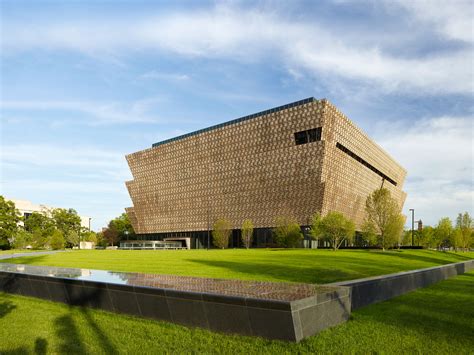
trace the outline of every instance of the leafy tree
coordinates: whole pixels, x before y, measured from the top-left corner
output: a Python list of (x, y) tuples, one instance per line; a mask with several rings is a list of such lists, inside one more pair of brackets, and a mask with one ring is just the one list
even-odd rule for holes
[(36, 230), (40, 230), (47, 235), (51, 235), (55, 228), (54, 221), (45, 214), (40, 212), (33, 212), (24, 222), (24, 226), (26, 231), (32, 232)]
[(48, 217), (45, 213), (39, 212), (33, 212), (24, 222), (25, 230), (31, 233), (31, 244), (34, 249), (42, 249), (47, 247), (48, 243), (50, 237), (56, 229), (53, 219)]
[(14, 249), (24, 249), (29, 245), (31, 245), (33, 237), (31, 233), (22, 228), (19, 228), (14, 238), (13, 245)]
[(312, 216), (312, 220), (309, 233), (312, 239), (317, 240), (318, 240), (323, 237), (322, 236), (322, 232), (320, 227), (322, 218), (320, 214), (316, 213)]
[(450, 242), (452, 238), (453, 228), (451, 220), (447, 217), (444, 217), (439, 220), (438, 224), (435, 229), (434, 234), (435, 243), (436, 243), (438, 249), (440, 249), (442, 245), (450, 244)]
[(367, 221), (375, 226), (377, 230), (377, 234), (379, 235), (380, 244), (384, 250), (389, 245), (396, 243), (398, 236), (398, 232), (402, 232), (399, 227), (402, 219), (397, 202), (391, 197), (389, 189), (382, 188), (374, 191), (367, 197), (365, 210), (366, 212)]
[(390, 223), (388, 223), (385, 233), (385, 237), (380, 239), (380, 243), (383, 249), (396, 245), (398, 245), (399, 249), (402, 242), (403, 234), (403, 229), (405, 221), (405, 217), (401, 214), (397, 213), (390, 219)]
[(63, 233), (58, 229), (56, 229), (51, 236), (49, 243), (50, 247), (54, 250), (56, 250), (63, 249), (65, 246), (65, 239)]
[(11, 201), (6, 200), (3, 196), (0, 196), (0, 249), (6, 249), (10, 248), (10, 240), (14, 240), (13, 239), (18, 230), (18, 223), (21, 219), (18, 211), (15, 207), (15, 204)]
[(216, 247), (224, 249), (228, 247), (230, 235), (231, 235), (232, 229), (231, 223), (225, 219), (218, 219), (214, 224), (212, 234), (213, 239), (213, 243)]
[(81, 218), (74, 209), (65, 209), (60, 208), (52, 210), (52, 218), (57, 229), (61, 231), (66, 240), (69, 245), (74, 246), (78, 246), (80, 240), (79, 235), (81, 228)]
[(345, 217), (342, 213), (336, 211), (332, 211), (322, 218), (316, 218), (312, 221), (317, 224), (312, 226), (313, 234), (319, 233), (322, 237), (330, 242), (334, 250), (337, 250), (342, 244), (344, 240), (352, 241), (354, 237), (355, 233), (355, 226), (353, 222), (349, 219)]
[(403, 233), (402, 241), (402, 245), (406, 245), (408, 246), (412, 244), (412, 241), (411, 230), (405, 230)]
[(134, 239), (135, 235), (135, 232), (127, 214), (123, 212), (120, 216), (115, 218), (109, 222), (108, 227), (112, 227), (117, 231), (119, 240), (121, 240)]
[(419, 241), (422, 246), (426, 247), (431, 248), (436, 246), (435, 235), (435, 230), (433, 227), (429, 226), (425, 226), (421, 232), (419, 237)]
[(102, 234), (103, 234), (104, 239), (107, 243), (108, 244), (112, 246), (117, 243), (119, 239), (119, 235), (118, 232), (113, 225), (104, 230)]
[[(65, 240), (68, 245), (75, 246), (79, 246), (81, 240), (81, 236), (80, 235), (77, 231), (71, 230), (66, 236)], [(64, 234), (63, 235), (64, 237)]]
[(454, 228), (451, 234), (450, 240), (450, 245), (457, 251), (460, 246), (461, 248), (462, 240), (462, 233), (460, 229), (461, 228)]
[(363, 240), (366, 244), (367, 245), (372, 246), (377, 244), (377, 230), (374, 224), (368, 221), (369, 220), (364, 220), (364, 221), (361, 227), (361, 235)]
[(431, 248), (436, 245), (435, 243), (434, 232), (434, 228), (429, 226), (424, 226), (422, 232), (421, 230), (418, 234), (419, 237), (418, 240), (420, 244), (421, 245), (427, 248)]
[(244, 245), (247, 249), (249, 249), (252, 243), (254, 226), (251, 220), (248, 219), (243, 222), (241, 231), (242, 237), (242, 241)]
[(47, 247), (48, 241), (50, 235), (46, 233), (42, 230), (38, 228), (36, 228), (32, 233), (31, 244), (33, 249), (43, 249)]
[(458, 236), (458, 241), (457, 245), (464, 249), (462, 250), (467, 250), (472, 242), (471, 240), (473, 229), (473, 220), (470, 216), (468, 212), (463, 213), (465, 214), (459, 213), (456, 220), (456, 229), (459, 229)]
[(86, 228), (85, 230), (84, 228), (81, 234), (81, 240), (88, 241), (86, 242), (91, 242), (97, 245), (98, 243), (97, 233), (93, 232), (95, 231), (90, 231)]
[(104, 236), (104, 234), (101, 230), (101, 232), (96, 233), (96, 245), (98, 246), (105, 247), (107, 246), (107, 242)]
[(273, 231), (276, 241), (279, 246), (289, 248), (293, 248), (297, 247), (299, 243), (303, 238), (300, 226), (294, 219), (282, 216), (277, 218), (276, 222), (276, 226)]

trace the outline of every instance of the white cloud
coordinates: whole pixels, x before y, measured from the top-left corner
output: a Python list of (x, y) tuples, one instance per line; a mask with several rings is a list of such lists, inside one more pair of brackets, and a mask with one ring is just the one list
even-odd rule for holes
[[(408, 195), (405, 205), (405, 214), (409, 208), (415, 208), (417, 216), (429, 224), (435, 224), (439, 218), (446, 216), (454, 218), (458, 212), (469, 211), (472, 215), (474, 208), (474, 170), (473, 150), (474, 144), (474, 134), (472, 117), (440, 117), (419, 121), (412, 126), (398, 125), (387, 122), (380, 123), (380, 127), (386, 127), (375, 134), (375, 140), (400, 162), (408, 170), (408, 177), (404, 188)], [(386, 126), (391, 126), (392, 130), (387, 130)]]
[(132, 178), (125, 157), (125, 153), (85, 145), (81, 146), (69, 146), (50, 144), (14, 144), (10, 145), (2, 144), (0, 151), (0, 161), (1, 171), (0, 194), (11, 198), (26, 199), (45, 204), (56, 206), (72, 207), (84, 214), (92, 217), (94, 228), (102, 227), (113, 217), (123, 212), (123, 208), (131, 203), (124, 182)]
[(190, 78), (187, 74), (171, 73), (161, 72), (154, 70), (141, 74), (140, 78), (145, 79), (156, 79), (160, 80), (177, 81), (186, 81), (190, 79)]
[[(4, 25), (4, 48), (9, 52), (32, 49), (65, 49), (79, 51), (90, 55), (105, 54), (154, 49), (169, 51), (182, 55), (215, 58), (224, 58), (242, 61), (266, 61), (277, 62), (294, 70), (302, 70), (316, 77), (327, 75), (368, 81), (387, 91), (401, 91), (435, 93), (472, 93), (472, 47), (465, 48), (414, 58), (405, 58), (381, 50), (384, 39), (383, 31), (370, 45), (365, 41), (355, 41), (353, 32), (347, 35), (332, 31), (315, 23), (290, 21), (281, 14), (269, 12), (268, 8), (244, 10), (235, 6), (221, 5), (207, 11), (193, 11), (146, 17), (124, 22), (109, 20), (101, 23), (70, 21), (66, 23), (38, 24), (25, 24), (17, 25), (8, 23)], [(466, 14), (462, 12), (463, 8), (455, 6), (449, 10), (450, 16), (440, 16), (441, 11), (429, 11), (443, 33), (450, 38), (472, 39), (472, 31), (466, 32), (465, 20), (457, 28), (455, 20), (448, 20), (456, 15), (466, 19)], [(401, 3), (409, 8), (415, 20), (422, 16), (423, 10)]]
[[(7, 110), (24, 111), (28, 110), (43, 111), (58, 111), (79, 112), (84, 114), (85, 122), (90, 125), (98, 125), (145, 122), (146, 123), (156, 123), (160, 119), (150, 113), (149, 110), (161, 100), (157, 98), (141, 99), (131, 103), (108, 102), (105, 103), (84, 101), (0, 101), (0, 111)], [(3, 114), (2, 120), (8, 120), (8, 115)]]
[(458, 0), (447, 2), (443, 0), (395, 0), (396, 3), (404, 8), (418, 20), (433, 25), (439, 33), (447, 38), (459, 40), (472, 43), (474, 42), (473, 29), (474, 7), (472, 0)]
[(4, 164), (27, 166), (27, 165), (40, 167), (59, 168), (65, 169), (70, 168), (78, 169), (85, 168), (91, 170), (91, 172), (106, 171), (107, 169), (122, 170), (126, 167), (125, 154), (86, 146), (60, 146), (45, 144), (16, 144), (10, 145), (2, 144), (2, 148), (0, 151), (0, 161)]

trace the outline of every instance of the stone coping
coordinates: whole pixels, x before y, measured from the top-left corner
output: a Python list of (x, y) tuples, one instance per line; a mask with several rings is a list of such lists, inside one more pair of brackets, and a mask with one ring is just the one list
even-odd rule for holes
[(375, 303), (387, 300), (421, 288), (426, 287), (438, 282), (464, 273), (474, 269), (474, 259), (470, 259), (462, 262), (447, 264), (425, 268), (366, 278), (333, 283), (327, 285), (336, 286), (341, 286), (350, 288), (351, 300), (351, 309), (353, 310)]
[(352, 310), (377, 302), (383, 301), (474, 269), (474, 259), (468, 261), (397, 273), (335, 283), (321, 286), (295, 283), (281, 283), (203, 278), (182, 276), (114, 272), (98, 270), (25, 265), (0, 263), (0, 291), (35, 297), (68, 304), (95, 308), (203, 328), (215, 331), (291, 341), (299, 341), (324, 329), (347, 321)]
[(14, 264), (0, 263), (0, 272), (17, 273), (22, 274), (56, 278), (80, 280), (86, 282), (100, 282), (112, 285), (121, 285), (142, 288), (148, 288), (170, 292), (172, 291), (184, 293), (189, 293), (189, 298), (194, 294), (205, 294), (254, 299), (259, 300), (280, 301), (288, 303), (331, 293), (340, 288), (332, 286), (323, 286), (311, 284), (256, 281), (229, 279), (207, 278), (184, 276), (107, 271), (103, 270), (41, 266), (35, 266), (23, 264)]
[(387, 280), (393, 278), (403, 277), (408, 275), (412, 275), (416, 274), (425, 273), (432, 271), (441, 270), (458, 266), (462, 266), (467, 268), (467, 271), (474, 267), (474, 259), (464, 261), (455, 263), (451, 263), (429, 267), (427, 268), (410, 270), (387, 274), (357, 279), (342, 281), (326, 284), (326, 286), (345, 286), (360, 285), (376, 281), (383, 280)]
[(351, 306), (350, 287), (320, 286), (307, 284), (266, 282), (200, 278), (193, 277), (114, 272), (99, 270), (64, 268), (0, 263), (0, 291), (40, 298), (65, 304), (96, 308), (108, 311), (161, 320), (196, 327), (200, 327), (214, 331), (292, 341), (299, 341), (324, 329), (345, 321), (349, 318)]

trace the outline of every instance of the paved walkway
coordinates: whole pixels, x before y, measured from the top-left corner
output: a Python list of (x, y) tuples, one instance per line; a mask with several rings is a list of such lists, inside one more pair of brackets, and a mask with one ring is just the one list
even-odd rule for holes
[(60, 250), (57, 251), (50, 251), (30, 252), (22, 253), (4, 254), (0, 255), (0, 260), (5, 259), (15, 258), (27, 256), (34, 256), (45, 255), (54, 254), (60, 252), (64, 252)]

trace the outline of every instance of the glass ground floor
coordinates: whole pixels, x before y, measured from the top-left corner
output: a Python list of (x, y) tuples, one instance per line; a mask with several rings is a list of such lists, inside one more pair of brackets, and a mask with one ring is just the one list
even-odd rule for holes
[[(202, 249), (213, 248), (212, 237), (212, 231), (189, 231), (185, 232), (155, 233), (137, 235), (136, 238), (137, 242), (149, 243), (153, 241), (173, 241), (180, 242), (184, 248), (184, 240), (189, 238), (189, 247), (192, 249)], [(272, 228), (255, 228), (253, 235), (252, 248), (269, 248), (278, 247)], [(300, 248), (329, 248), (331, 245), (327, 242), (322, 240), (318, 241), (312, 239), (309, 234), (309, 227), (303, 225), (302, 230), (304, 237), (300, 244)], [(229, 248), (242, 248), (244, 247), (241, 236), (241, 231), (237, 229), (233, 229), (229, 242)]]

